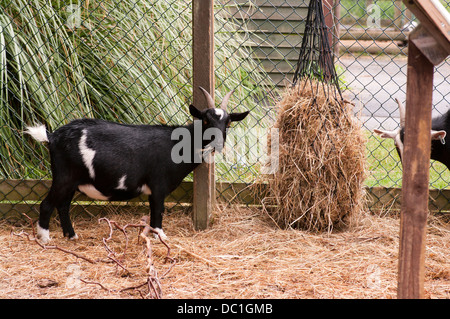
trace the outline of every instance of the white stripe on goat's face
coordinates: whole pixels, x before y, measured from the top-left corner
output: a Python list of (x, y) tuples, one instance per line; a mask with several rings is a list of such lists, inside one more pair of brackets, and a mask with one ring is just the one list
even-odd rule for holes
[(95, 179), (95, 173), (93, 165), (93, 161), (95, 156), (95, 150), (89, 148), (86, 141), (87, 139), (87, 130), (85, 129), (83, 130), (82, 131), (82, 135), (79, 142), (79, 147), (83, 162), (86, 166), (89, 172), (89, 176), (93, 179)]
[(225, 115), (225, 111), (224, 110), (215, 108), (214, 111), (217, 116), (219, 116), (219, 120), (222, 120), (223, 119)]

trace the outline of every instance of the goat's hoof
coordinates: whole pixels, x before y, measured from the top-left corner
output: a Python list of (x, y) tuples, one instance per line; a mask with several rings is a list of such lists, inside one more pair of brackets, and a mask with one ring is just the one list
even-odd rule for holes
[(37, 224), (37, 228), (36, 239), (44, 245), (48, 244), (50, 242), (49, 231), (48, 229), (45, 229), (40, 226), (38, 222)]
[(50, 242), (50, 238), (46, 237), (36, 236), (37, 239), (42, 245), (46, 245)]
[(77, 234), (74, 235), (74, 236), (67, 238), (70, 240), (78, 240), (79, 238)]
[(75, 234), (71, 236), (70, 237), (69, 233), (64, 233), (64, 237), (65, 237), (69, 240), (76, 240), (78, 239), (78, 235), (76, 234)]
[(154, 238), (157, 239), (161, 238), (163, 240), (167, 240), (168, 238), (165, 234), (163, 230), (159, 228), (155, 228), (155, 231), (159, 234), (154, 234)]

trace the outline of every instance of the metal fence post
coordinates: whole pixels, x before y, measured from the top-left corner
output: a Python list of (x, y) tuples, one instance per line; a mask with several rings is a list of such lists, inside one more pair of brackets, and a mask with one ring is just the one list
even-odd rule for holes
[[(203, 95), (198, 88), (200, 86), (206, 89), (214, 99), (214, 19), (213, 0), (194, 0), (193, 3), (193, 66), (193, 97), (194, 105), (200, 109), (205, 109), (207, 105)], [(212, 210), (215, 197), (215, 186), (214, 161), (206, 161), (209, 163), (202, 163), (194, 170), (193, 199), (193, 221), (195, 229), (206, 229), (208, 222), (209, 216)]]

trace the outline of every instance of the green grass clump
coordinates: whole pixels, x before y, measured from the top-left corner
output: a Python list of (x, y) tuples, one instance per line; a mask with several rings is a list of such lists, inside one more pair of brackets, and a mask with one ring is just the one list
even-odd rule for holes
[[(366, 181), (366, 186), (371, 187), (402, 188), (402, 168), (400, 160), (392, 139), (383, 139), (367, 130), (367, 137), (368, 141), (366, 149), (367, 149), (367, 158), (369, 171), (369, 175)], [(430, 167), (430, 188), (440, 189), (449, 188), (448, 182), (450, 179), (450, 171), (442, 163), (432, 160)]]

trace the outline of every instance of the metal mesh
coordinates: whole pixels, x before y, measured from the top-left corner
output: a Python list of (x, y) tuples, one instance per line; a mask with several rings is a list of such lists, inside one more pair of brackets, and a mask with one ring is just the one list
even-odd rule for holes
[[(339, 75), (344, 95), (355, 103), (355, 111), (361, 118), (368, 137), (367, 152), (369, 168), (369, 176), (366, 183), (370, 197), (370, 208), (375, 210), (383, 208), (399, 207), (399, 202), (402, 174), (401, 164), (392, 140), (382, 140), (372, 133), (374, 128), (394, 129), (399, 126), (399, 115), (395, 98), (404, 101), (406, 96), (407, 38), (416, 20), (400, 1), (358, 1), (323, 1), (331, 4), (333, 40), (334, 44), (336, 69)], [(293, 74), (299, 53), (309, 1), (271, 0), (273, 1), (258, 0), (253, 2), (243, 1), (229, 1), (234, 4), (234, 17), (252, 33), (249, 40), (254, 56), (258, 57), (268, 76), (280, 92), (293, 78)], [(447, 211), (449, 195), (445, 190), (450, 176), (445, 166), (433, 160), (430, 171), (431, 204), (429, 209)], [(435, 68), (433, 100), (433, 115), (443, 114), (448, 109), (450, 96), (450, 65), (448, 60)], [(450, 1), (440, 1), (449, 9)]]
[[(1, 1), (0, 25), (1, 95), (1, 134), (3, 142), (0, 148), (2, 188), (3, 215), (8, 208), (19, 211), (26, 210), (21, 204), (27, 202), (32, 209), (44, 197), (51, 178), (48, 151), (44, 145), (40, 145), (23, 134), (25, 125), (44, 123), (50, 132), (76, 118), (93, 117), (133, 124), (142, 123), (184, 124), (188, 118), (187, 106), (191, 95), (191, 22), (191, 11), (189, 2), (167, 1), (143, 2), (139, 1), (90, 1), (74, 3), (70, 1), (51, 2), (38, 0), (34, 1)], [(6, 187), (9, 180), (14, 180), (17, 184), (14, 188)]]
[[(192, 4), (186, 0), (105, 0), (48, 2), (44, 0), (0, 0), (0, 133), (2, 141), (0, 148), (0, 217), (35, 208), (50, 185), (49, 158), (47, 148), (22, 134), (25, 125), (43, 123), (51, 131), (75, 118), (92, 117), (133, 124), (184, 124), (191, 120), (187, 106), (192, 102)], [(251, 110), (249, 119), (230, 130), (225, 153), (216, 157), (216, 175), (218, 197), (224, 200), (251, 203), (252, 199), (241, 191), (258, 176), (263, 161), (268, 128), (274, 120), (274, 106), (280, 93), (292, 80), (300, 50), (309, 1), (279, 0), (221, 0), (215, 2), (215, 61), (216, 101), (220, 100), (230, 89), (236, 90), (229, 104), (230, 110), (238, 111)], [(344, 94), (356, 104), (355, 112), (360, 113), (368, 138), (367, 151), (371, 174), (366, 183), (373, 197), (373, 206), (387, 206), (399, 195), (395, 190), (401, 186), (401, 166), (391, 141), (381, 140), (370, 132), (375, 128), (391, 129), (398, 127), (398, 113), (394, 97), (405, 100), (407, 39), (408, 30), (404, 26), (414, 19), (400, 1), (356, 1), (342, 0), (331, 9), (339, 18), (334, 18), (333, 39), (336, 56), (335, 64)], [(433, 102), (433, 114), (444, 113), (449, 105), (450, 67), (448, 60), (436, 68)], [(431, 168), (431, 188), (445, 189), (450, 176), (448, 170), (434, 162)], [(446, 193), (444, 189), (437, 194), (436, 207), (443, 209)], [(189, 201), (189, 187), (184, 194), (178, 194), (174, 201)], [(442, 1), (448, 7), (450, 1)]]

